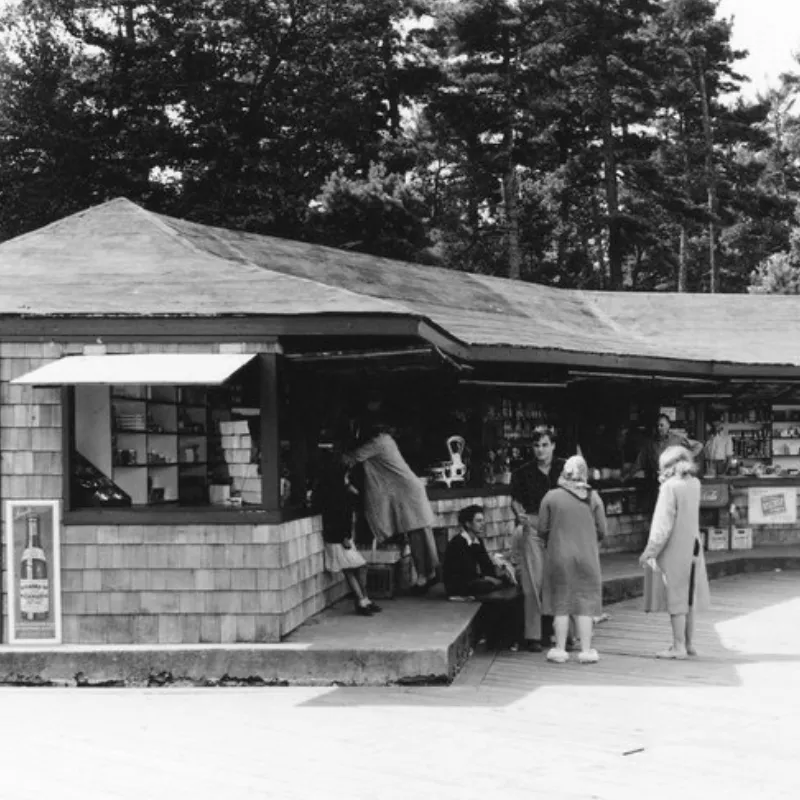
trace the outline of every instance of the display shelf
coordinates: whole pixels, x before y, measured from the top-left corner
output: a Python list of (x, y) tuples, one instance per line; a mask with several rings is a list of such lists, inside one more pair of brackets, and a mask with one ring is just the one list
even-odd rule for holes
[[(109, 396), (112, 437), (114, 452), (128, 451), (131, 463), (121, 463), (119, 458), (113, 458), (112, 479), (122, 484), (131, 497), (134, 505), (145, 505), (178, 503), (182, 501), (179, 474), (205, 468), (207, 451), (208, 423), (206, 406), (197, 402), (206, 398), (205, 392), (184, 392), (180, 387), (152, 386), (141, 391), (111, 386)], [(184, 450), (195, 454), (192, 461), (183, 461)], [(191, 437), (191, 446), (184, 447), (179, 443)]]

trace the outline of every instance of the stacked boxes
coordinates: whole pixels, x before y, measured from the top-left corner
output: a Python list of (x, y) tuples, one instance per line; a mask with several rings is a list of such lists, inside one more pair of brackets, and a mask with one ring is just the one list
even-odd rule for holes
[(243, 419), (233, 421), (223, 421), (219, 423), (221, 438), (221, 449), (232, 481), (231, 488), (232, 497), (240, 497), (242, 503), (261, 504), (261, 484), (258, 464), (252, 462), (252, 439), (249, 432), (248, 422)]
[(709, 551), (729, 550), (729, 533), (727, 528), (719, 527), (709, 527), (701, 530), (701, 535), (704, 540), (705, 548)]
[(753, 532), (751, 527), (733, 527), (731, 535), (731, 550), (744, 550), (753, 548)]

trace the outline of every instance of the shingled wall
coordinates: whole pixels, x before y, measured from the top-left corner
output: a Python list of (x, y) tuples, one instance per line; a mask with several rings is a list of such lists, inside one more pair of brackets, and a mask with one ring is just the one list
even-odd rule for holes
[[(324, 573), (320, 518), (307, 518), (277, 525), (204, 525), (200, 514), (196, 525), (63, 525), (62, 530), (62, 623), (64, 643), (130, 643), (274, 642), (346, 592), (345, 584)], [(97, 346), (49, 343), (0, 343), (0, 498), (5, 499), (62, 499), (62, 397), (59, 389), (11, 385), (10, 380), (65, 355), (94, 351)], [(269, 352), (273, 344), (161, 345), (137, 344), (108, 344), (107, 353), (176, 352)]]
[[(433, 500), (432, 506), (437, 519), (434, 525), (443, 531), (448, 540), (458, 533), (460, 529), (457, 518), (459, 510), (469, 505), (478, 504), (484, 507), (486, 522), (484, 538), (488, 552), (507, 552), (511, 549), (515, 525), (510, 495)], [(646, 515), (626, 515), (608, 516), (608, 535), (601, 545), (600, 550), (605, 553), (636, 552), (643, 549), (647, 536), (649, 520)]]

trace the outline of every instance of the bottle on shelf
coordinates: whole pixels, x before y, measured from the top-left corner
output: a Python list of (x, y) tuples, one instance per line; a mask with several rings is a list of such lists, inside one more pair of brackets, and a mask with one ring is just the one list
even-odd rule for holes
[(20, 613), (23, 620), (30, 621), (42, 621), (49, 618), (49, 586), (48, 567), (45, 553), (41, 545), (40, 520), (38, 515), (32, 514), (27, 517), (26, 544), (21, 557), (19, 596)]

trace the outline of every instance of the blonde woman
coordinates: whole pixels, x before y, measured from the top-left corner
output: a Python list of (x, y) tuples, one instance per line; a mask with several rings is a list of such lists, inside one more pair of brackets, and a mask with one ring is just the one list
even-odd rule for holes
[(680, 446), (671, 446), (662, 453), (659, 460), (659, 475), (660, 487), (647, 544), (638, 562), (645, 568), (645, 612), (667, 612), (670, 616), (673, 641), (671, 647), (656, 654), (658, 658), (683, 660), (696, 654), (694, 642), (695, 612), (707, 609), (709, 604), (709, 588), (699, 529), (700, 481), (694, 476), (695, 466), (688, 450)]

